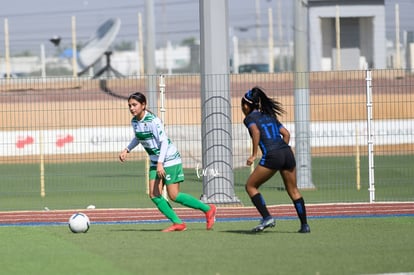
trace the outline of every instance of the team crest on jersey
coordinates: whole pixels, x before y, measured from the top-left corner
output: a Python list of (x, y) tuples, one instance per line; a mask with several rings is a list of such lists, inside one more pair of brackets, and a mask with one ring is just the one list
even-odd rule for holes
[(144, 123), (143, 129), (145, 130), (143, 131), (149, 131), (149, 127), (148, 127), (147, 123)]

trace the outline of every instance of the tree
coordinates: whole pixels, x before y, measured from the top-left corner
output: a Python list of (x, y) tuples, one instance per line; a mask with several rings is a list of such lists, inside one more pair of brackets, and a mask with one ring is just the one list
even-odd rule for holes
[(28, 50), (25, 50), (22, 52), (14, 54), (15, 57), (27, 57), (34, 56), (34, 54)]
[(121, 42), (114, 45), (113, 48), (117, 51), (130, 51), (134, 49), (133, 43), (129, 41), (121, 41)]
[(190, 46), (198, 44), (195, 42), (197, 42), (196, 38), (192, 37), (188, 38), (187, 38), (181, 41), (181, 46)]

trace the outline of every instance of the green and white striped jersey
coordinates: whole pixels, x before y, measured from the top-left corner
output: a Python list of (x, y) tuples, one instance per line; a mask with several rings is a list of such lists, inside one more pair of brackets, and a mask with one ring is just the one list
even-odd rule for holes
[(176, 147), (169, 139), (164, 129), (164, 127), (161, 121), (157, 116), (150, 112), (146, 111), (145, 117), (141, 120), (137, 120), (134, 116), (131, 121), (132, 126), (135, 134), (135, 138), (130, 144), (127, 148), (131, 150), (139, 144), (141, 144), (150, 157), (151, 162), (151, 166), (156, 166), (160, 155), (161, 149), (161, 144), (163, 141), (167, 141), (168, 145), (163, 165), (167, 167), (181, 163), (181, 157)]

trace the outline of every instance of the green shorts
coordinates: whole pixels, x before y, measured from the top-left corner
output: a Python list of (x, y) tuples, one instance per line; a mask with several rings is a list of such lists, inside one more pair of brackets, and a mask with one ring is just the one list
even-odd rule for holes
[[(164, 169), (166, 173), (166, 175), (164, 179), (164, 183), (167, 185), (184, 181), (184, 176), (182, 164), (178, 164), (168, 167), (164, 167)], [(158, 178), (157, 172), (156, 170), (156, 166), (151, 166), (149, 170), (149, 178), (150, 180), (154, 180)]]

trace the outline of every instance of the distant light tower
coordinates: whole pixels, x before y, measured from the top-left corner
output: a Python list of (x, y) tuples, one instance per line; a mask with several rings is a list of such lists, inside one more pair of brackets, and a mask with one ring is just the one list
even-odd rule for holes
[(261, 31), (261, 20), (260, 11), (261, 9), (260, 0), (256, 0), (255, 2), (256, 16), (256, 44), (258, 56), (257, 55), (259, 63), (263, 62), (263, 56), (261, 48), (261, 42), (262, 38)]
[(256, 37), (258, 45), (260, 44), (261, 38), (261, 22), (260, 11), (261, 9), (260, 0), (256, 0), (255, 3), (256, 15), (255, 13), (256, 19)]

